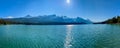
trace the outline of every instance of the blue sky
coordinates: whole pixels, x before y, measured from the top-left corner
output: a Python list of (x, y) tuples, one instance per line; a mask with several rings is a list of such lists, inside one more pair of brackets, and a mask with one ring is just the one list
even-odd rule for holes
[(81, 17), (87, 19), (89, 19), (96, 22), (101, 21), (103, 21), (109, 18), (112, 18), (113, 16), (120, 15), (120, 0), (70, 0), (69, 4), (67, 1), (68, 0), (0, 0), (0, 17), (6, 17), (10, 16), (15, 17), (19, 17), (23, 16), (28, 15), (28, 14), (33, 16), (42, 15), (46, 15), (55, 14), (60, 16), (64, 15), (62, 16), (74, 17), (78, 17), (76, 16)]

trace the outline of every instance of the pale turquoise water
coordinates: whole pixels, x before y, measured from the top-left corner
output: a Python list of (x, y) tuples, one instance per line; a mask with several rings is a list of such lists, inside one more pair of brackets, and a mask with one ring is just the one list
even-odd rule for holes
[(120, 48), (120, 25), (117, 25), (113, 24), (115, 25), (105, 24), (87, 24), (89, 25), (85, 24), (87, 25), (0, 25), (0, 48)]

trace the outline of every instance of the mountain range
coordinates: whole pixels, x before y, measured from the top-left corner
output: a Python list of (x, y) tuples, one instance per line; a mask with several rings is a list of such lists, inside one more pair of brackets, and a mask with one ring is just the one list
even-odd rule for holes
[(64, 16), (50, 15), (36, 16), (32, 17), (34, 16), (28, 15), (24, 17), (14, 18), (4, 18), (0, 19), (1, 24), (22, 24), (33, 25), (31, 24), (40, 25), (51, 25), (64, 24), (62, 25), (67, 24), (90, 24), (93, 22), (88, 19), (84, 19), (80, 17), (72, 18), (66, 17), (68, 16)]

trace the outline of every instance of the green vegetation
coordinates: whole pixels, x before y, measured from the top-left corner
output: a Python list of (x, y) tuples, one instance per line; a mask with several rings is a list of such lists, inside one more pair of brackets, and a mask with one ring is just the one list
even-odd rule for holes
[(0, 19), (0, 24), (10, 24), (10, 22)]
[(4, 25), (11, 24), (17, 24), (14, 22), (1, 19), (0, 20), (0, 25)]
[(115, 23), (119, 24), (120, 22), (120, 16), (116, 16), (103, 22), (102, 23), (114, 24), (117, 24)]

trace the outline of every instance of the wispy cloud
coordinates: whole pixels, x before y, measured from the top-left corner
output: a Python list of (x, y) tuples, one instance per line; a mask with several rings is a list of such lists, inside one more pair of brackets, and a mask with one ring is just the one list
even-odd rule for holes
[(12, 16), (8, 16), (5, 18), (15, 18)]

